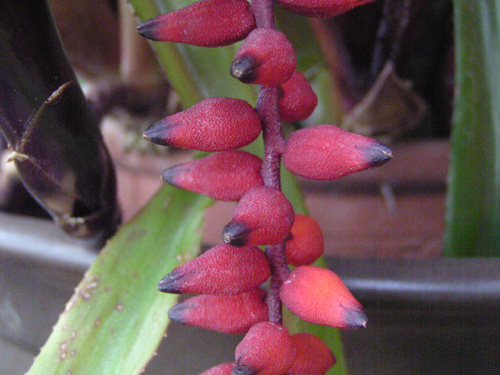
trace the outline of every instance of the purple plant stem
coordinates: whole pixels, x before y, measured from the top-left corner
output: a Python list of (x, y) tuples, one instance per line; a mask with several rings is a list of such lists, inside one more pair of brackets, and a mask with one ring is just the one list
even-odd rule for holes
[(285, 243), (266, 247), (266, 254), (270, 264), (271, 271), (270, 286), (267, 301), (269, 312), (269, 321), (280, 324), (282, 323), (282, 305), (279, 294), (281, 286), (288, 275), (289, 271), (286, 260), (285, 251)]
[(269, 87), (261, 86), (259, 92), (257, 102), (255, 108), (262, 121), (264, 147), (265, 151), (263, 164), (261, 172), (265, 185), (272, 188), (281, 189), (280, 178), (280, 169), (281, 155), (284, 149), (285, 140), (282, 134), (281, 127), (279, 120), (279, 114), (278, 105), (279, 101), (278, 94), (279, 87)]
[(258, 28), (275, 28), (274, 19), (274, 11), (273, 6), (274, 0), (253, 0), (251, 6), (251, 11), (255, 14), (256, 24)]
[[(283, 136), (279, 119), (279, 87), (269, 87), (261, 86), (259, 92), (255, 109), (262, 120), (264, 145), (265, 149), (264, 159), (261, 171), (265, 186), (281, 189), (280, 178), (280, 171), (281, 155), (284, 149), (285, 141)], [(278, 244), (266, 247), (266, 255), (270, 264), (271, 270), (270, 288), (267, 301), (269, 312), (269, 321), (276, 323), (282, 324), (282, 306), (279, 294), (280, 288), (289, 273), (285, 252), (285, 243)], [(252, 10), (255, 15), (258, 28), (274, 28), (274, 21), (273, 0), (254, 0), (252, 3)]]

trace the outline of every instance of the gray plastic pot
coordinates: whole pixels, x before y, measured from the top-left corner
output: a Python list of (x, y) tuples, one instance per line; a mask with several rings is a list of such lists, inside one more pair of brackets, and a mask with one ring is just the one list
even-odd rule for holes
[[(343, 338), (351, 375), (473, 374), (500, 375), (500, 259), (439, 259), (417, 260), (375, 259), (328, 259), (328, 266), (341, 276), (353, 293), (365, 306), (369, 320), (369, 326), (363, 330), (345, 332)], [(0, 374), (21, 375), (28, 369), (83, 274), (95, 257), (95, 253), (63, 235), (49, 222), (0, 214)], [(234, 347), (240, 340), (240, 336), (227, 336), (189, 327), (172, 324), (159, 352), (146, 370), (147, 375), (194, 375), (220, 362), (232, 360)]]

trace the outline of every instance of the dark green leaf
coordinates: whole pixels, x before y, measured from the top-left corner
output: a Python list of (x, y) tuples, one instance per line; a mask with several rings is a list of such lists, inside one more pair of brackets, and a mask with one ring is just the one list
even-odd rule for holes
[(456, 63), (456, 92), (452, 139), (452, 149), (449, 179), (449, 193), (447, 203), (447, 224), (445, 240), (445, 251), (448, 256), (500, 256), (500, 131), (500, 8), (497, 0), (477, 1), (455, 0), (454, 4)]

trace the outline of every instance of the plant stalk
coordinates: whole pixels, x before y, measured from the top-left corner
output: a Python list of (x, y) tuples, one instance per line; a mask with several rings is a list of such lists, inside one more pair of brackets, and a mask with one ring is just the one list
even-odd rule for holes
[(255, 16), (257, 28), (275, 28), (275, 23), (274, 10), (273, 6), (274, 2), (273, 0), (253, 0), (251, 5), (251, 9)]
[[(279, 87), (269, 87), (261, 86), (259, 92), (257, 102), (255, 108), (262, 120), (264, 147), (264, 159), (261, 172), (265, 186), (281, 190), (280, 171), (281, 155), (283, 151), (285, 143), (279, 120)], [(280, 288), (289, 273), (285, 252), (285, 243), (283, 243), (266, 247), (266, 255), (270, 263), (271, 271), (270, 288), (267, 301), (269, 309), (269, 321), (276, 323), (282, 324), (282, 306), (279, 295)], [(258, 28), (274, 28), (274, 19), (273, 0), (254, 0), (252, 3), (252, 10), (255, 15)]]

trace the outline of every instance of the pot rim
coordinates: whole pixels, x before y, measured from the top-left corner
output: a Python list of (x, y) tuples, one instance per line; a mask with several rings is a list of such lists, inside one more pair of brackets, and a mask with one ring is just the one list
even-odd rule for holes
[[(326, 257), (327, 266), (339, 275), (350, 290), (367, 308), (374, 307), (402, 308), (425, 307), (426, 309), (441, 308), (445, 305), (458, 305), (461, 309), (500, 306), (500, 258), (442, 258), (420, 259), (382, 258), (354, 258)], [(0, 256), (20, 259), (82, 272), (86, 270), (97, 255), (96, 251), (83, 242), (71, 238), (60, 231), (51, 221), (3, 213), (0, 213)]]

